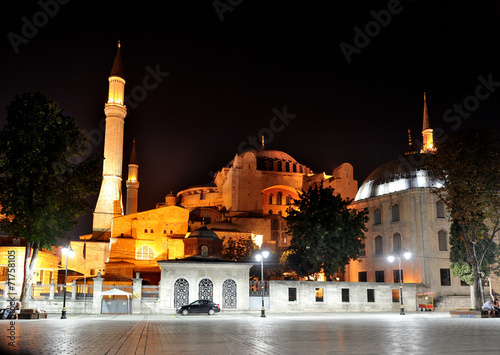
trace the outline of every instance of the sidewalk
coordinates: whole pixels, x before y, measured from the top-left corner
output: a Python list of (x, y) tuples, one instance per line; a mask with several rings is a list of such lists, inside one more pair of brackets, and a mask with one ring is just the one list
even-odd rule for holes
[(498, 353), (498, 346), (491, 341), (493, 333), (500, 329), (500, 319), (484, 318), (475, 319), (451, 318), (448, 312), (410, 312), (403, 316), (395, 313), (306, 313), (282, 314), (266, 313), (267, 317), (260, 317), (260, 311), (253, 314), (226, 314), (222, 313), (214, 316), (202, 315), (181, 316), (177, 315), (67, 315), (68, 319), (60, 320), (60, 314), (49, 314), (48, 319), (36, 320), (17, 320), (14, 326), (14, 347), (8, 345), (9, 322), (5, 319), (0, 346), (1, 351), (16, 354), (197, 354), (305, 354), (311, 353), (324, 354), (330, 353), (345, 354), (445, 354)]

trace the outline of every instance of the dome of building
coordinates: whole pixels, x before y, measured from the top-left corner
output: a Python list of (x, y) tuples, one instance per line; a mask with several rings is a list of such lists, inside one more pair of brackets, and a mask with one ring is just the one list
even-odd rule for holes
[(265, 150), (256, 151), (256, 157), (260, 157), (278, 160), (288, 161), (292, 163), (298, 163), (295, 159), (288, 154), (282, 151), (276, 150), (271, 150), (263, 149)]
[(187, 239), (192, 238), (215, 239), (220, 239), (215, 232), (214, 232), (206, 227), (208, 226), (203, 226), (191, 233)]
[(354, 201), (375, 197), (395, 192), (416, 188), (423, 188), (428, 187), (437, 188), (442, 186), (441, 182), (436, 178), (432, 170), (425, 166), (424, 161), (425, 154), (417, 153), (400, 156), (388, 162), (383, 164), (374, 170), (365, 180), (359, 189)]

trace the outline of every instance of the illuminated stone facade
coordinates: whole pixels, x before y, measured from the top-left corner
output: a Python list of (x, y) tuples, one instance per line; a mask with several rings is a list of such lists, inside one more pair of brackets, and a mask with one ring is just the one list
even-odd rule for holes
[(409, 261), (401, 257), (402, 278), (404, 283), (421, 283), (427, 287), (428, 291), (436, 292), (439, 296), (466, 295), (470, 293), (469, 287), (463, 284), (458, 277), (452, 277), (449, 256), (449, 233), (451, 222), (444, 205), (431, 190), (443, 186), (434, 176), (433, 172), (424, 166), (424, 155), (434, 152), (432, 134), (424, 95), (423, 146), (421, 150), (414, 148), (410, 140), (410, 148), (407, 152), (375, 169), (362, 184), (351, 207), (358, 210), (367, 208), (369, 212), (365, 244), (365, 256), (349, 265), (344, 276), (346, 281), (356, 282), (360, 281), (373, 282), (399, 282), (399, 270), (397, 261), (390, 264), (387, 257), (399, 248), (413, 253)]

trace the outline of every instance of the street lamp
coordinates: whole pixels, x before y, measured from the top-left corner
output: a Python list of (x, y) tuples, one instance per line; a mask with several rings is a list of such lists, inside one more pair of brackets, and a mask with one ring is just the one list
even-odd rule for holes
[(73, 257), (75, 253), (74, 252), (70, 247), (69, 249), (65, 247), (66, 248), (62, 248), (62, 255), (66, 256), (66, 263), (65, 274), (64, 287), (63, 306), (61, 319), (66, 319), (66, 310), (65, 306), (66, 300), (66, 287), (67, 281), (68, 263), (68, 259)]
[(262, 289), (261, 290), (262, 304), (261, 313), (261, 317), (266, 317), (265, 313), (264, 298), (264, 282), (263, 263), (263, 259), (268, 257), (269, 256), (269, 252), (264, 250), (255, 256), (257, 261), (260, 261), (261, 265), (261, 280), (262, 286), (261, 284)]
[(388, 256), (388, 261), (392, 263), (397, 257), (399, 269), (399, 279), (400, 285), (399, 289), (400, 309), (400, 315), (405, 315), (404, 309), (403, 296), (403, 288), (402, 290), (403, 284), (402, 278), (401, 261), (401, 254), (407, 260), (409, 260), (412, 254), (405, 249), (398, 245), (399, 246), (395, 247), (392, 254)]

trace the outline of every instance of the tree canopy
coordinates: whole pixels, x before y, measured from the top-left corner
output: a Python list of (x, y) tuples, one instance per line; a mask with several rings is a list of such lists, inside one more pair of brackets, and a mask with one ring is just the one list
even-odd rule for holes
[(299, 276), (308, 276), (323, 271), (327, 277), (332, 276), (339, 270), (343, 273), (346, 265), (355, 260), (364, 252), (365, 224), (368, 220), (366, 210), (357, 211), (348, 208), (351, 199), (344, 199), (330, 187), (325, 187), (321, 184), (309, 186), (308, 190), (299, 194), (299, 199), (295, 200), (293, 206), (287, 210), (288, 215), (285, 219), (288, 225), (287, 233), (291, 236), (291, 246), (286, 254), (285, 263)]
[[(42, 247), (49, 248), (58, 241), (67, 239), (67, 235), (76, 225), (76, 218), (89, 210), (88, 196), (97, 193), (101, 182), (102, 158), (97, 154), (82, 160), (86, 150), (87, 138), (74, 118), (64, 115), (58, 105), (41, 93), (27, 93), (15, 97), (7, 109), (7, 122), (0, 134), (0, 202), (3, 214), (12, 217), (9, 222), (3, 223), (2, 228), (8, 235), (26, 239), (27, 245), (27, 254), (33, 247), (33, 255), (29, 269), (33, 269), (38, 250)], [(29, 270), (26, 263), (25, 274)]]
[(463, 241), (468, 263), (473, 270), (474, 308), (480, 309), (483, 302), (483, 292), (481, 278), (481, 264), (484, 259), (478, 247), (482, 241), (490, 242), (499, 230), (500, 224), (500, 143), (494, 130), (480, 130), (468, 129), (455, 131), (449, 134), (443, 142), (438, 143), (436, 153), (429, 156), (427, 161), (438, 179), (443, 183), (443, 187), (434, 191), (445, 204), (459, 230), (458, 238)]

